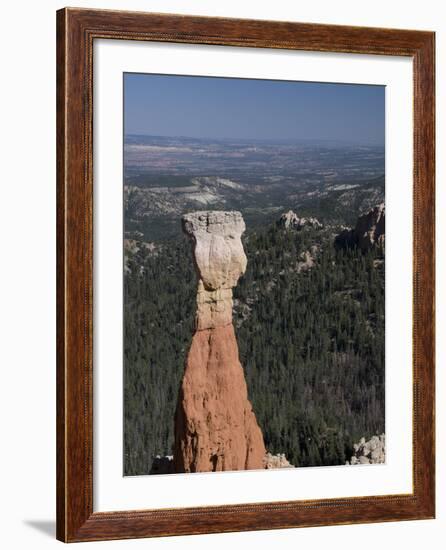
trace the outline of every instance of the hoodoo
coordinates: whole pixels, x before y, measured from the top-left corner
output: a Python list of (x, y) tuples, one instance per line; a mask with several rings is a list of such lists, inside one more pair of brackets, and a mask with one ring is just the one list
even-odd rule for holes
[(184, 232), (191, 238), (198, 280), (196, 326), (187, 358), (175, 415), (174, 468), (176, 472), (197, 472), (254, 469), (264, 469), (265, 447), (263, 437), (248, 397), (243, 368), (240, 362), (237, 342), (232, 321), (232, 290), (239, 278), (246, 271), (247, 259), (240, 239), (246, 227), (240, 212), (203, 211), (186, 214), (182, 220)]

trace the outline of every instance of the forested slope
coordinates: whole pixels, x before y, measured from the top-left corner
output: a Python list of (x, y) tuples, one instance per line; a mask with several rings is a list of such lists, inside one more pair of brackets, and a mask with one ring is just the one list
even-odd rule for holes
[[(248, 270), (234, 291), (234, 315), (241, 361), (246, 373), (249, 394), (268, 449), (271, 453), (285, 453), (292, 465), (303, 466), (343, 464), (351, 456), (354, 441), (384, 431), (384, 262), (375, 251), (363, 253), (355, 249), (335, 250), (333, 229), (288, 230), (272, 225), (261, 229), (247, 231), (243, 239), (248, 259)], [(196, 282), (189, 245), (178, 230), (178, 239), (162, 243), (151, 249), (141, 246), (127, 256), (125, 280), (125, 475), (148, 474), (154, 456), (170, 454), (173, 441), (173, 418), (185, 357), (191, 340), (195, 310)]]

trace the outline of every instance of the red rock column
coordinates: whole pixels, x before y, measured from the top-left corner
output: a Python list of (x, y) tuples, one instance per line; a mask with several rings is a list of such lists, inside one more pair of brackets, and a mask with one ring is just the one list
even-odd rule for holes
[(244, 372), (239, 360), (238, 347), (232, 322), (232, 289), (246, 269), (247, 261), (240, 238), (246, 227), (240, 212), (193, 212), (183, 217), (183, 229), (193, 242), (194, 257), (198, 278), (196, 329), (187, 358), (175, 416), (174, 468), (176, 472), (197, 472), (254, 469), (264, 468), (265, 447), (263, 437), (248, 397)]

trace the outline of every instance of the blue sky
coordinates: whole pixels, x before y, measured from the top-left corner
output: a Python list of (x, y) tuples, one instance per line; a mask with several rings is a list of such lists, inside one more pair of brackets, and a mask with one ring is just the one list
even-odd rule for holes
[(384, 124), (385, 86), (297, 82), (224, 78), (154, 75), (126, 73), (124, 77), (124, 126), (126, 134), (140, 134), (164, 136), (183, 136), (199, 138), (209, 138), (311, 140), (331, 140), (362, 144), (384, 145)]

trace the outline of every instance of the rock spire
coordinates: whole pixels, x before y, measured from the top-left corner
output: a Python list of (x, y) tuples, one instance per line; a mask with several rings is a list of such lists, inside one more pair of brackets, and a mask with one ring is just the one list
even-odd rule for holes
[(241, 240), (245, 227), (242, 215), (238, 212), (203, 211), (186, 214), (182, 220), (184, 232), (191, 238), (198, 281), (196, 327), (186, 361), (185, 369), (180, 389), (175, 417), (174, 467), (176, 472), (196, 472), (253, 469), (264, 468), (265, 447), (263, 437), (248, 397), (244, 372), (239, 360), (238, 347), (232, 322), (232, 290), (236, 285), (239, 278), (246, 270), (247, 260)]

